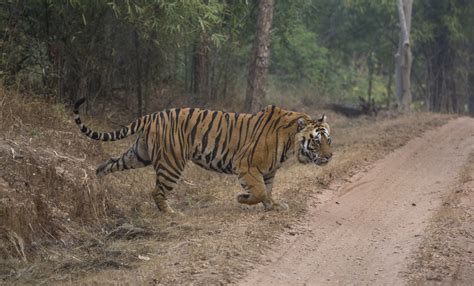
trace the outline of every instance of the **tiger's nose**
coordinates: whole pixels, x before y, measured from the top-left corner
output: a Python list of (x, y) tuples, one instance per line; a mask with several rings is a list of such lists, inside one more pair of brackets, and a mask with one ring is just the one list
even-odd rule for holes
[(332, 157), (332, 152), (327, 154), (323, 157), (327, 160), (328, 162)]

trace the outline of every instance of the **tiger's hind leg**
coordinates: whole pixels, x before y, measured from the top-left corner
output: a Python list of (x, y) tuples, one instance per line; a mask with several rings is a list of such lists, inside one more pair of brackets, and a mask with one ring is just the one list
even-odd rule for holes
[(177, 212), (173, 210), (170, 206), (166, 197), (167, 193), (171, 192), (174, 188), (180, 178), (185, 166), (185, 161), (178, 163), (174, 166), (170, 165), (171, 161), (168, 158), (162, 162), (158, 160), (155, 166), (156, 174), (156, 184), (155, 188), (152, 192), (152, 196), (158, 209), (163, 212), (167, 214), (176, 214)]
[(145, 144), (139, 137), (134, 145), (128, 150), (119, 157), (110, 159), (105, 162), (99, 166), (96, 170), (96, 174), (98, 177), (102, 177), (112, 172), (121, 171), (129, 169), (135, 169), (144, 167), (149, 166), (151, 162), (148, 155), (146, 151)]
[(164, 213), (167, 214), (174, 214), (175, 212), (170, 206), (166, 197), (166, 190), (164, 186), (160, 183), (159, 184), (158, 180), (155, 188), (152, 192), (152, 196), (158, 209)]

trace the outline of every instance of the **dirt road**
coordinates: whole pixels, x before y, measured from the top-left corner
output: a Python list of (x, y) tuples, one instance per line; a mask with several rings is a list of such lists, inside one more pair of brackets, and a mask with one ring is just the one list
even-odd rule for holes
[(340, 195), (314, 207), (309, 211), (306, 224), (301, 226), (291, 235), (286, 234), (273, 249), (264, 265), (257, 266), (239, 285), (398, 285), (407, 283), (405, 273), (413, 254), (417, 250), (423, 238), (423, 234), (433, 215), (441, 205), (443, 199), (455, 186), (470, 154), (474, 152), (474, 119), (460, 118), (452, 121), (442, 127), (426, 133), (375, 163), (371, 169), (339, 188)]

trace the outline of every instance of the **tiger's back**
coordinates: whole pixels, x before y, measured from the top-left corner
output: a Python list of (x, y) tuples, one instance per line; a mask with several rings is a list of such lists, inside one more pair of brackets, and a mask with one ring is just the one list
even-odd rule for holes
[(149, 154), (152, 161), (157, 161), (160, 153), (170, 154), (175, 162), (190, 160), (202, 167), (214, 171), (231, 174), (237, 174), (237, 167), (246, 164), (258, 163), (261, 169), (271, 170), (287, 159), (287, 151), (292, 139), (285, 133), (293, 131), (296, 133), (296, 128), (291, 130), (292, 125), (301, 115), (283, 110), (277, 107), (271, 106), (262, 111), (255, 114), (231, 113), (190, 108), (166, 110), (156, 114), (144, 131), (144, 135), (147, 139), (147, 146), (153, 147)]

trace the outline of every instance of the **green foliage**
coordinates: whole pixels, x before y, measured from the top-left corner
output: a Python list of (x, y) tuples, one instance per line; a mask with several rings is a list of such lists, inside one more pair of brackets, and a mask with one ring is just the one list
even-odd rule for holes
[[(154, 42), (159, 45), (163, 43), (162, 39), (167, 40), (167, 37), (172, 37), (175, 45), (182, 45), (187, 42), (189, 38), (193, 38), (197, 35), (209, 33), (212, 29), (221, 24), (224, 5), (218, 1), (180, 0), (182, 1), (166, 0), (140, 1), (127, 1), (121, 5), (116, 1), (108, 2), (118, 17), (122, 16), (131, 23), (136, 26), (144, 37), (154, 37)], [(211, 38), (217, 46), (225, 39), (223, 35), (213, 34)]]
[(316, 91), (317, 96), (329, 97), (333, 100), (341, 100), (357, 102), (359, 97), (367, 98), (368, 94), (368, 76), (367, 58), (372, 56), (372, 62), (376, 69), (372, 77), (373, 84), (371, 92), (377, 100), (384, 101), (381, 95), (389, 93), (386, 89), (386, 75), (394, 71), (394, 57), (398, 36), (396, 8), (394, 1), (381, 1), (355, 0), (351, 1), (335, 0), (325, 0), (313, 1), (297, 0), (278, 2), (273, 36), (271, 72), (280, 86), (284, 87), (289, 85), (310, 87)]
[(461, 0), (436, 1), (432, 0), (414, 1), (415, 14), (413, 18), (412, 31), (414, 41), (413, 50), (414, 55), (418, 57), (413, 66), (413, 72), (417, 78), (416, 99), (421, 99), (426, 101), (429, 110), (447, 112), (465, 112), (465, 105), (467, 105), (469, 90), (474, 90), (469, 80), (469, 74), (472, 74), (472, 62), (474, 55), (472, 14), (474, 16), (474, 2)]
[(288, 30), (280, 34), (275, 34), (273, 39), (272, 50), (272, 63), (271, 68), (272, 74), (277, 76), (286, 83), (290, 83), (295, 85), (304, 84), (322, 84), (324, 80), (324, 72), (328, 66), (328, 52), (326, 48), (317, 45), (315, 33), (309, 31), (302, 25), (297, 25), (292, 30)]
[[(238, 0), (109, 0), (105, 1), (81, 0), (54, 1), (50, 0), (11, 0), (0, 3), (0, 76), (5, 84), (55, 98), (59, 102), (71, 102), (77, 97), (86, 95), (107, 101), (122, 94), (152, 96), (155, 88), (169, 87), (170, 91), (188, 95), (189, 101), (194, 103), (197, 78), (204, 79), (209, 86), (210, 99), (221, 100), (244, 89), (255, 31), (258, 1)], [(378, 102), (387, 102), (394, 71), (394, 56), (397, 49), (399, 34), (396, 0), (283, 0), (276, 2), (272, 32), (270, 75), (272, 89), (313, 90), (308, 96), (325, 97), (331, 100), (357, 102), (359, 97), (368, 98), (370, 77), (372, 84), (371, 95)], [(438, 94), (445, 94), (454, 100), (442, 100), (460, 106), (466, 103), (466, 96), (472, 88), (468, 79), (472, 72), (474, 32), (473, 26), (474, 2), (463, 0), (414, 0), (411, 35), (413, 56), (412, 89), (415, 100), (426, 101)], [(439, 74), (447, 76), (438, 79)]]

